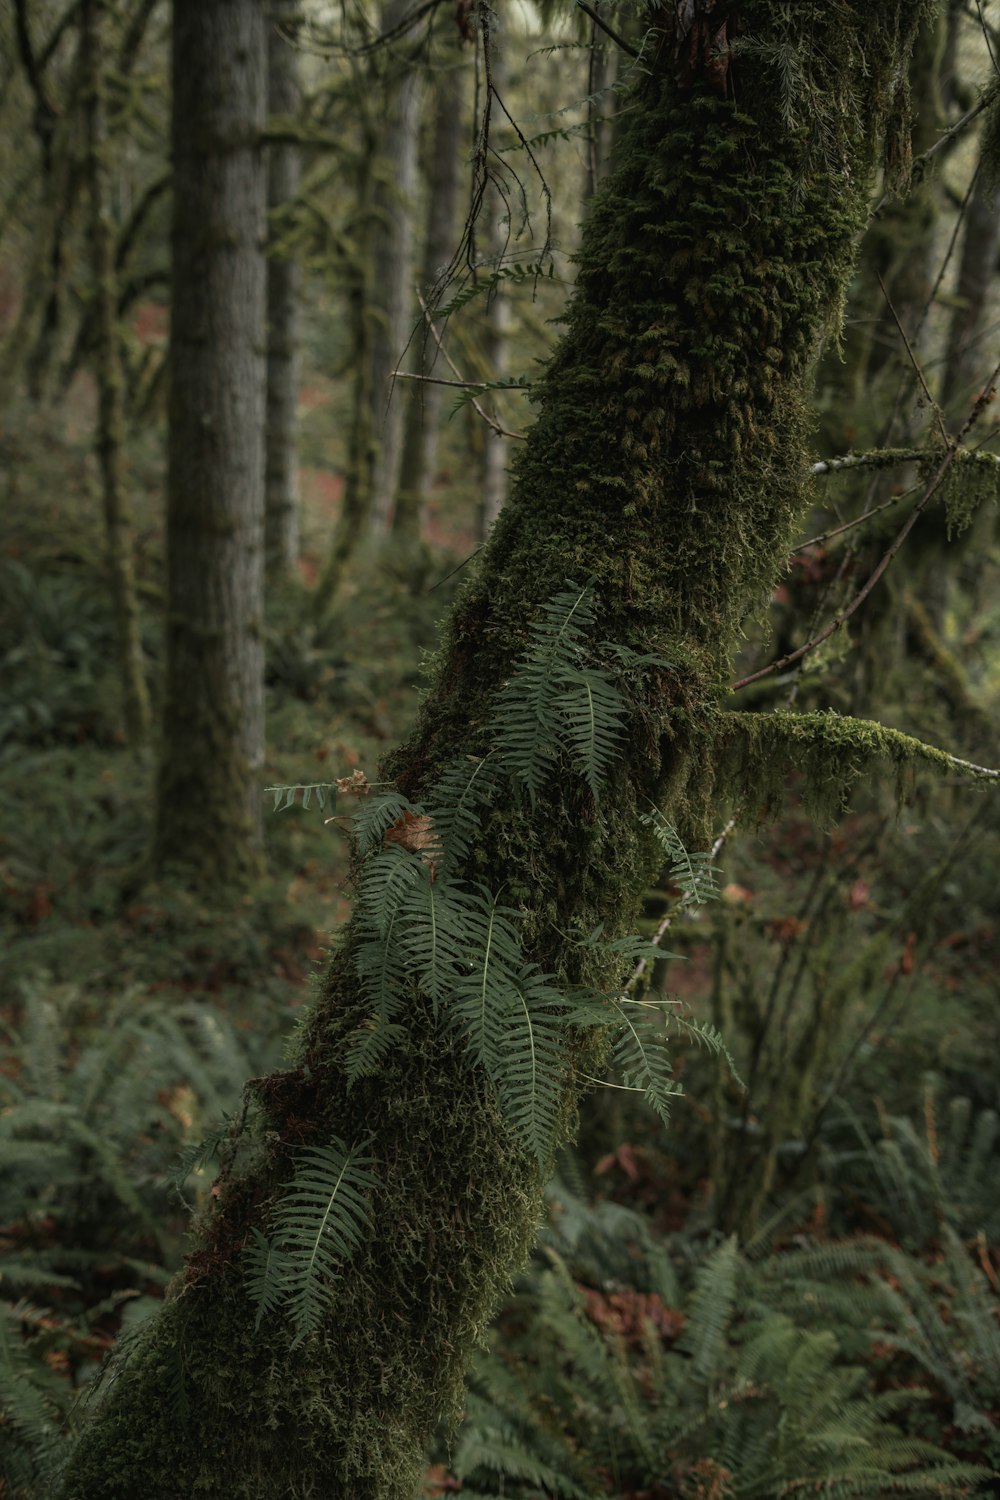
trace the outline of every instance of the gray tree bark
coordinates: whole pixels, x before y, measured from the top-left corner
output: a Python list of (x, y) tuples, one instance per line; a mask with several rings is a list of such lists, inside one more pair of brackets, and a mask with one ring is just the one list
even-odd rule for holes
[(980, 163), (968, 206), (960, 264), (954, 291), (954, 310), (948, 332), (941, 403), (953, 413), (960, 427), (968, 414), (968, 408), (996, 365), (996, 348), (987, 341), (987, 326), (991, 319), (990, 294), (996, 280), (998, 249), (1000, 245), (1000, 188), (992, 180), (984, 165)]
[[(392, 387), (392, 377), (409, 339), (413, 324), (413, 291), (415, 202), (418, 182), (418, 157), (422, 78), (416, 64), (407, 57), (405, 45), (389, 56), (385, 81), (384, 132), (380, 147), (379, 179), (376, 191), (373, 259), (375, 301), (370, 313), (374, 320), (372, 339), (372, 425), (375, 436), (369, 525), (372, 536), (383, 536), (389, 527), (398, 486), (403, 442), (404, 405)], [(387, 0), (382, 11), (383, 32), (398, 23), (411, 7), (408, 0)]]
[[(477, 523), (479, 541), (486, 540), (505, 502), (508, 486), (509, 441), (487, 426), (483, 432), (482, 474)], [(481, 338), (484, 365), (490, 379), (503, 380), (508, 371), (508, 346), (511, 323), (511, 305), (501, 282), (490, 295), (487, 301)], [(495, 185), (487, 189), (484, 242), (490, 270), (500, 268), (509, 249), (511, 232), (509, 210)], [(502, 97), (507, 87), (508, 73), (504, 35), (492, 37), (491, 73), (494, 86)]]
[[(450, 262), (456, 246), (456, 219), (461, 152), (465, 123), (463, 73), (453, 66), (437, 75), (434, 85), (436, 102), (428, 192), (426, 237), (421, 281), (425, 303), (431, 297), (441, 273)], [(433, 480), (438, 443), (443, 387), (432, 383), (408, 382), (395, 395), (405, 408), (405, 436), (393, 525), (394, 535), (405, 544), (415, 544), (420, 538), (422, 515)], [(417, 354), (413, 372), (428, 376), (441, 366), (437, 346), (426, 324), (417, 331), (413, 345)]]
[(210, 890), (236, 885), (261, 866), (260, 772), (264, 755), (262, 629), (265, 389), (265, 172), (261, 136), (266, 112), (266, 24), (262, 0), (175, 0), (172, 53), (174, 185), (168, 467), (168, 607), (163, 741), (157, 789), (153, 857), (156, 870), (178, 869), (191, 883)]
[[(274, 248), (273, 241), (281, 238), (279, 211), (297, 196), (300, 177), (300, 147), (284, 143), (269, 146), (267, 199), (272, 246), (267, 265), (267, 400), (265, 506), (265, 547), (268, 571), (275, 576), (292, 571), (298, 561), (300, 524), (297, 447), (299, 271), (296, 255)], [(297, 0), (271, 0), (268, 39), (268, 112), (272, 117), (297, 118), (300, 106), (298, 55), (283, 33), (293, 29), (300, 6)]]
[(81, 11), (81, 60), (85, 98), (87, 169), (90, 203), (90, 243), (93, 280), (94, 357), (98, 398), (96, 445), (100, 469), (109, 573), (116, 620), (119, 667), (127, 733), (132, 745), (145, 741), (150, 725), (150, 705), (144, 670), (139, 613), (134, 574), (132, 521), (125, 474), (124, 386), (118, 327), (118, 290), (115, 269), (115, 237), (109, 203), (104, 24), (108, 0), (83, 0)]

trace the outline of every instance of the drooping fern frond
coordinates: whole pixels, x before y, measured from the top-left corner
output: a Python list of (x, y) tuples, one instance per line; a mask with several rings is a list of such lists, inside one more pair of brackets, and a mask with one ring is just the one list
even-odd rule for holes
[(314, 799), (322, 812), (336, 804), (337, 788), (335, 783), (315, 783), (313, 784), (290, 784), (274, 785), (264, 788), (264, 792), (273, 795), (273, 811), (284, 811), (300, 803), (304, 810), (308, 810)]
[(667, 857), (671, 879), (681, 890), (681, 904), (685, 906), (702, 905), (718, 896), (718, 871), (712, 863), (711, 853), (706, 852), (690, 853), (673, 826), (655, 806), (650, 813), (640, 813), (640, 821), (651, 829)]
[(494, 716), (496, 746), (502, 765), (516, 785), (526, 791), (533, 807), (545, 780), (563, 753), (587, 782), (597, 800), (622, 741), (628, 706), (612, 671), (587, 663), (586, 632), (595, 619), (592, 586), (571, 585), (545, 602), (530, 629), (530, 648), (497, 698)]
[(369, 1196), (379, 1183), (372, 1169), (375, 1163), (364, 1147), (349, 1147), (336, 1138), (327, 1147), (306, 1149), (299, 1154), (294, 1176), (274, 1211), (272, 1236), (268, 1239), (258, 1232), (244, 1252), (248, 1290), (258, 1309), (258, 1322), (268, 1312), (285, 1306), (296, 1331), (295, 1344), (318, 1329), (330, 1302), (330, 1295), (337, 1276), (370, 1228)]
[(559, 1014), (564, 998), (541, 973), (523, 968), (515, 983), (516, 999), (504, 1020), (501, 1040), (503, 1068), (496, 1080), (503, 1110), (514, 1129), (544, 1168), (550, 1157), (558, 1126), (566, 1075), (565, 1030)]
[(502, 786), (502, 772), (498, 756), (492, 752), (482, 757), (467, 756), (453, 762), (446, 767), (427, 799), (427, 811), (439, 839), (441, 870), (446, 876), (454, 873), (466, 860), (477, 837), (481, 831), (484, 811), (494, 803)]
[(704, 1379), (711, 1379), (718, 1371), (735, 1305), (740, 1262), (736, 1236), (731, 1234), (696, 1272), (694, 1292), (687, 1310), (687, 1319), (679, 1346), (692, 1355), (694, 1371)]
[(458, 976), (449, 998), (448, 1017), (463, 1033), (473, 1059), (484, 1066), (494, 1080), (504, 1072), (504, 1024), (516, 1000), (518, 982), (524, 962), (519, 933), (515, 925), (517, 914), (484, 887), (478, 887), (481, 899), (467, 907), (467, 936), (470, 961), (465, 973)]
[(647, 1102), (664, 1124), (669, 1123), (669, 1113), (672, 1101), (683, 1094), (683, 1088), (673, 1076), (661, 1010), (641, 1003), (625, 1001), (613, 1001), (613, 1008), (621, 1022), (621, 1034), (612, 1056), (612, 1064), (621, 1074), (627, 1086), (641, 1091)]

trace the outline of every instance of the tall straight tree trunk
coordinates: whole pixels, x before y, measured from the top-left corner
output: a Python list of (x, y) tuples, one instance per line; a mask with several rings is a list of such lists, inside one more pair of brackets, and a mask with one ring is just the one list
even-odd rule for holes
[[(681, 827), (705, 822), (715, 773), (715, 710), (746, 613), (767, 598), (808, 495), (804, 394), (818, 342), (835, 321), (867, 207), (883, 125), (905, 70), (916, 8), (907, 0), (831, 6), (828, 0), (746, 0), (739, 13), (757, 46), (720, 62), (717, 16), (663, 7), (623, 128), (614, 169), (593, 201), (563, 338), (539, 387), (540, 417), (517, 455), (511, 497), (452, 616), (437, 679), (413, 736), (381, 769), (408, 799), (447, 799), (438, 778), (498, 763), (512, 676), (552, 595), (589, 579), (594, 617), (578, 631), (574, 660), (610, 649), (656, 654), (634, 677), (629, 736), (616, 749), (600, 799), (567, 760), (543, 757), (548, 771), (530, 797), (501, 779), (468, 817), (455, 799), (447, 806), (467, 837), (465, 863), (435, 882), (418, 849), (429, 828), (412, 809), (386, 831), (415, 852), (399, 866), (428, 900), (465, 876), (468, 902), (501, 889), (525, 952), (541, 969), (522, 974), (528, 988), (544, 973), (566, 998), (576, 984), (607, 994), (621, 984), (622, 960), (585, 935), (615, 936), (632, 928), (657, 854), (638, 817), (654, 801)], [(438, 1014), (465, 970), (445, 963), (437, 996), (402, 960), (406, 935), (376, 930), (366, 895), (337, 949), (288, 1069), (247, 1085), (247, 1118), (173, 1297), (132, 1346), (68, 1469), (65, 1500), (170, 1500), (203, 1492), (243, 1500), (312, 1495), (358, 1500), (402, 1500), (415, 1492), (429, 1435), (460, 1406), (466, 1359), (536, 1233), (547, 1162), (568, 1131), (597, 1047), (552, 1042), (562, 1082), (551, 1139), (540, 1156), (529, 1152), (505, 1118), (503, 1090)], [(358, 1242), (311, 1330), (248, 1294), (248, 1266), (266, 1287), (276, 1227), (295, 1208), (290, 1176), (331, 1153), (338, 1139), (357, 1148), (375, 1182), (354, 1225)], [(350, 1038), (366, 1046), (375, 1000), (359, 979), (381, 955), (393, 998), (392, 1029), (379, 1064), (349, 1083)], [(802, 80), (790, 130), (774, 100), (783, 75)], [(377, 831), (360, 875), (385, 871)], [(497, 925), (477, 928), (487, 947)]]
[[(431, 162), (428, 185), (427, 224), (421, 282), (425, 300), (431, 295), (442, 271), (450, 263), (456, 245), (456, 220), (461, 150), (465, 125), (463, 72), (452, 66), (438, 74), (434, 86), (436, 100)], [(393, 525), (394, 536), (409, 546), (419, 542), (422, 515), (434, 476), (443, 388), (433, 383), (409, 382), (395, 395), (405, 408), (405, 435)], [(415, 373), (430, 375), (440, 364), (436, 342), (426, 325), (418, 330), (413, 343), (417, 356)]]
[[(485, 541), (504, 504), (508, 488), (508, 440), (490, 427), (482, 432), (483, 446), (482, 474), (477, 521), (479, 541)], [(490, 379), (503, 380), (508, 370), (508, 348), (511, 319), (511, 306), (501, 280), (487, 300), (482, 336), (483, 361)], [(492, 268), (500, 269), (510, 245), (511, 229), (509, 208), (493, 185), (487, 189), (486, 198), (488, 221), (484, 237)], [(508, 72), (505, 51), (506, 37), (501, 36), (499, 43), (495, 40), (491, 52), (491, 75), (494, 86), (502, 98), (507, 90)]]
[(117, 278), (115, 272), (115, 240), (109, 203), (104, 36), (105, 0), (83, 0), (81, 15), (81, 59), (86, 100), (87, 173), (90, 197), (90, 249), (94, 283), (93, 302), (94, 349), (98, 396), (96, 444), (100, 466), (108, 564), (117, 627), (119, 666), (128, 738), (133, 745), (145, 741), (150, 725), (150, 707), (143, 662), (139, 612), (134, 577), (132, 524), (125, 478), (125, 439), (124, 384), (119, 342)]
[[(298, 367), (298, 265), (295, 255), (271, 249), (267, 269), (267, 398), (265, 515), (265, 547), (268, 570), (276, 576), (294, 570), (299, 555), (299, 508), (297, 439)], [(269, 12), (268, 57), (268, 114), (288, 119), (298, 117), (300, 105), (297, 52), (283, 33), (294, 27), (300, 0), (271, 0)], [(300, 150), (296, 144), (271, 144), (268, 155), (268, 206), (271, 216), (271, 233), (275, 234), (275, 216), (297, 196), (300, 176)]]
[(996, 366), (996, 351), (988, 336), (989, 328), (990, 291), (996, 279), (997, 257), (1000, 240), (1000, 190), (981, 159), (967, 210), (960, 265), (954, 292), (954, 309), (949, 327), (941, 398), (943, 405), (951, 410), (958, 426), (965, 421), (972, 403)]
[[(380, 178), (375, 200), (374, 249), (374, 292), (372, 346), (372, 423), (377, 442), (374, 450), (371, 492), (370, 528), (373, 536), (383, 536), (389, 528), (398, 485), (403, 442), (404, 405), (392, 387), (392, 376), (410, 338), (413, 317), (414, 219), (417, 188), (422, 79), (416, 62), (405, 57), (406, 47), (388, 57), (385, 84), (385, 111), (383, 133), (379, 148)], [(388, 0), (382, 11), (382, 30), (389, 31), (411, 8), (407, 0)]]
[(262, 0), (175, 0), (172, 53), (173, 91), (172, 149), (174, 169), (168, 473), (168, 618), (163, 743), (157, 791), (153, 856), (158, 871), (176, 869), (196, 885), (215, 890), (236, 885), (261, 867), (260, 774), (264, 755), (262, 630), (265, 388), (265, 170), (261, 140), (266, 108), (266, 22)]

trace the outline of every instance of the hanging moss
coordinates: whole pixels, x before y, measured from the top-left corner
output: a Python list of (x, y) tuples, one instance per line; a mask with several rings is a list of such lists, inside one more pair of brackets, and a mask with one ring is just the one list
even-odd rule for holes
[(768, 817), (781, 802), (786, 779), (791, 772), (799, 772), (806, 806), (818, 819), (829, 820), (844, 811), (853, 788), (888, 769), (895, 777), (898, 795), (902, 795), (907, 775), (922, 765), (985, 784), (994, 784), (998, 773), (966, 763), (907, 734), (872, 722), (830, 712), (720, 713), (715, 744), (727, 763), (723, 777), (733, 798), (759, 817)]

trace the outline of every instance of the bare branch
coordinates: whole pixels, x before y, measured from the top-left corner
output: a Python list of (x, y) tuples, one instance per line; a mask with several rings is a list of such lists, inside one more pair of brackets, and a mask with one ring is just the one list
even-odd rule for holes
[(640, 58), (640, 53), (618, 33), (609, 26), (585, 0), (576, 0), (577, 7), (585, 13), (592, 21), (598, 27), (625, 52), (633, 58)]

